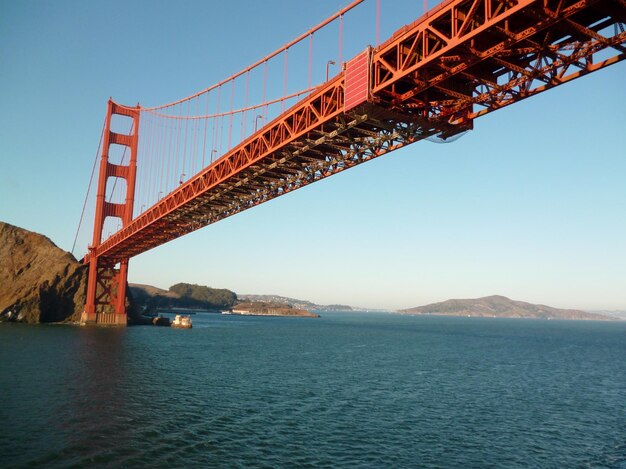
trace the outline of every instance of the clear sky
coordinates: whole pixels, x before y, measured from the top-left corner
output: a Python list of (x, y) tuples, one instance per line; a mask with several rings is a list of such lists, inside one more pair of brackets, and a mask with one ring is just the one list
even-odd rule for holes
[[(404, 308), (452, 298), (466, 298), (497, 294), (558, 307), (626, 310), (626, 64), (621, 63), (476, 120), (474, 130), (450, 145), (420, 142), (217, 223), (131, 260), (129, 281), (167, 287), (180, 281), (228, 288), (240, 293), (277, 294), (324, 303), (340, 303), (377, 308)], [(183, 97), (208, 86), (255, 61), (346, 5), (348, 1), (170, 1), (92, 2), (60, 0), (0, 2), (0, 220), (45, 234), (63, 249), (71, 250), (109, 96), (122, 103), (152, 106)], [(382, 0), (382, 39), (403, 23), (412, 21), (422, 13), (422, 1)], [(366, 28), (346, 28), (345, 60), (373, 40), (373, 19)], [(372, 11), (373, 0), (354, 19)]]

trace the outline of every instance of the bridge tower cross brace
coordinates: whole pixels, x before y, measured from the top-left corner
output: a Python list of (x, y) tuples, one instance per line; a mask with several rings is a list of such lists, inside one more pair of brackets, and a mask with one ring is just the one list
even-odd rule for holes
[[(89, 270), (86, 301), (84, 311), (81, 318), (81, 324), (115, 325), (122, 326), (127, 325), (126, 302), (126, 293), (128, 266), (128, 259), (122, 259), (117, 262), (95, 255), (95, 249), (102, 241), (103, 226), (107, 217), (120, 218), (122, 228), (126, 227), (133, 219), (134, 198), (137, 167), (138, 134), (140, 113), (140, 107), (131, 108), (118, 105), (110, 99), (108, 103), (100, 163), (93, 237), (92, 243), (89, 247), (89, 255), (84, 258), (89, 263)], [(106, 200), (107, 183), (111, 177), (126, 180), (126, 194), (125, 203), (114, 203)], [(127, 165), (110, 163), (109, 158), (110, 147), (114, 144), (127, 147), (131, 158)], [(115, 114), (132, 118), (131, 134), (121, 134), (111, 130), (111, 120)]]

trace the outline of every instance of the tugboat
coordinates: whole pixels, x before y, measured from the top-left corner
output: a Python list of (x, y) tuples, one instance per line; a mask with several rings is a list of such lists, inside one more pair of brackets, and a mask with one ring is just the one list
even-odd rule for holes
[(169, 318), (162, 316), (164, 315), (158, 315), (160, 316), (156, 316), (151, 319), (151, 323), (156, 326), (161, 326), (168, 327), (170, 326), (170, 322)]
[(192, 324), (190, 316), (188, 316), (176, 315), (173, 322), (171, 323), (171, 327), (176, 328), (192, 328)]

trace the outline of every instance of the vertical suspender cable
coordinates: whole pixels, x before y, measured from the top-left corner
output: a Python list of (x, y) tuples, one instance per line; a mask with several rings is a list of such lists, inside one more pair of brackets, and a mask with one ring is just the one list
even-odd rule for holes
[(155, 169), (156, 153), (155, 155), (156, 150), (155, 141), (157, 133), (155, 126), (155, 116), (150, 114), (146, 113), (146, 117), (149, 117), (150, 121), (151, 134), (150, 139), (148, 156), (149, 154), (148, 178), (144, 203), (146, 208), (151, 205), (151, 196), (153, 188), (153, 176)]
[[(197, 158), (198, 140), (198, 123), (199, 123), (198, 119), (193, 119), (192, 125), (193, 125), (192, 133), (193, 137), (192, 145), (191, 166), (189, 177), (195, 174), (195, 166)], [(196, 99), (196, 108), (195, 115), (198, 116), (199, 114), (199, 96)]]
[(232, 138), (233, 114), (233, 106), (235, 81), (234, 78), (231, 82), (230, 108), (229, 122), (228, 141), (228, 150), (232, 149), (231, 148)]
[[(216, 117), (217, 121), (216, 122), (216, 130), (217, 128), (216, 137), (216, 141), (215, 143), (217, 152), (221, 155), (221, 130), (222, 122), (221, 117)], [(221, 85), (218, 89), (218, 103), (217, 114), (221, 113), (220, 112), (221, 98), (221, 87), (222, 89)]]
[(342, 68), (342, 59), (343, 37), (343, 15), (340, 15), (339, 19), (340, 23), (339, 38), (338, 62), (338, 66), (340, 71)]
[(223, 144), (224, 124), (224, 115), (223, 115), (219, 117), (219, 136), (218, 140), (219, 144), (219, 149), (218, 151), (220, 156), (224, 153), (222, 152)]
[[(195, 154), (195, 129), (196, 119), (189, 119), (188, 115), (187, 122), (192, 121), (190, 122), (189, 139), (189, 151), (187, 161), (188, 159), (188, 167), (183, 166), (183, 174), (189, 178), (189, 176), (194, 175), (193, 170)], [(181, 181), (185, 182), (185, 177), (181, 177)], [(191, 105), (191, 99), (189, 102), (189, 108)]]
[(307, 88), (310, 89), (312, 86), (312, 64), (313, 42), (313, 34), (309, 34), (309, 51), (308, 72), (308, 84)]
[[(214, 155), (217, 151), (217, 133), (218, 131), (217, 118), (215, 115), (212, 119), (213, 133), (211, 154), (210, 156), (211, 164), (213, 161)], [(218, 114), (220, 109), (220, 88), (218, 88), (217, 102), (216, 113), (214, 114)]]
[(145, 116), (140, 118), (140, 125), (142, 129), (139, 133), (138, 149), (141, 149), (145, 154), (140, 159), (138, 154), (137, 157), (137, 176), (141, 183), (135, 186), (135, 193), (133, 211), (133, 220), (135, 217), (135, 213), (140, 213), (140, 210), (145, 200), (145, 195), (148, 183), (147, 178), (148, 164), (147, 157), (149, 149), (148, 147), (149, 143), (150, 135), (149, 123), (146, 121)]
[(177, 127), (176, 130), (176, 141), (175, 148), (176, 152), (173, 159), (173, 163), (171, 168), (170, 175), (171, 179), (169, 180), (167, 185), (166, 192), (169, 193), (174, 187), (175, 183), (176, 175), (179, 171), (178, 170), (180, 158), (180, 150), (182, 138), (181, 134), (182, 132), (182, 118), (183, 106), (182, 102), (179, 106), (179, 118), (174, 121)]
[(165, 150), (165, 131), (163, 127), (163, 118), (158, 118), (157, 122), (156, 120), (158, 130), (157, 151), (155, 164), (159, 166), (156, 169), (154, 176), (154, 184), (152, 197), (154, 197), (155, 204), (158, 201), (158, 193), (162, 184), (163, 166), (163, 162), (165, 158), (164, 154)]
[(161, 198), (168, 190), (170, 175), (170, 169), (172, 157), (173, 150), (172, 148), (174, 140), (174, 123), (171, 119), (164, 122), (171, 122), (170, 129), (170, 140), (168, 143), (168, 149), (167, 164), (165, 174), (165, 182), (161, 190), (161, 194), (159, 198)]
[(93, 177), (95, 173), (95, 170), (100, 154), (104, 133), (106, 123), (106, 119), (102, 127), (100, 139), (96, 153), (92, 170), (88, 185), (87, 191), (84, 202), (79, 221), (74, 240), (71, 252), (73, 253), (76, 245), (77, 240), (82, 223), (91, 186), (93, 181)]
[[(267, 59), (264, 63), (263, 74), (263, 98), (261, 102), (266, 103), (266, 96), (267, 74)], [(264, 108), (264, 122), (268, 122), (268, 110), (267, 103)]]
[(162, 190), (165, 167), (164, 163), (166, 159), (167, 147), (167, 129), (165, 125), (166, 120), (160, 117), (158, 122), (160, 135), (158, 163), (160, 167), (158, 170), (157, 177), (155, 181), (155, 202), (158, 202), (159, 198), (159, 192)]
[[(246, 85), (245, 98), (244, 109), (247, 109), (249, 100), (249, 90), (250, 74), (249, 70), (246, 74)], [(243, 110), (242, 122), (243, 126), (242, 129), (242, 133), (241, 140), (244, 140), (247, 136), (247, 120), (246, 118), (247, 114), (247, 110)]]
[(376, 45), (379, 46), (380, 44), (380, 21), (381, 7), (380, 0), (376, 0)]
[(289, 49), (286, 49), (285, 52), (284, 69), (283, 90), (283, 98), (281, 101), (281, 112), (283, 112), (285, 108), (285, 98), (287, 94), (287, 88), (288, 66), (288, 61)]
[(191, 103), (190, 99), (187, 103), (187, 113), (185, 121), (185, 135), (183, 151), (183, 158), (182, 163), (181, 174), (179, 177), (179, 184), (182, 184), (184, 176), (186, 172), (185, 165), (186, 167), (187, 145), (188, 138), (189, 116), (190, 109)]
[[(196, 164), (201, 165), (198, 156), (198, 151), (200, 143), (200, 119), (194, 119), (196, 126), (196, 137), (194, 141), (193, 160), (193, 167), (191, 173), (195, 175), (196, 173)], [(200, 114), (200, 96), (196, 101), (196, 116)]]
[[(199, 133), (199, 128), (200, 122), (198, 119), (194, 119), (195, 125), (194, 153), (192, 170), (190, 176), (195, 175), (196, 171), (196, 164), (199, 163), (198, 158)], [(196, 103), (196, 116), (199, 115), (199, 105), (200, 101), (198, 96)]]
[[(132, 217), (134, 219), (142, 204), (145, 196), (145, 190), (147, 185), (146, 178), (147, 162), (142, 155), (141, 159), (137, 153), (136, 181), (141, 181), (135, 185), (135, 192)], [(146, 151), (150, 135), (147, 123), (140, 116), (140, 123), (141, 129), (139, 133), (137, 150)]]
[[(201, 169), (204, 169), (205, 165), (206, 145), (207, 137), (206, 139), (207, 132), (208, 118), (204, 118), (204, 137), (203, 141), (202, 160), (202, 165)], [(208, 115), (209, 111), (210, 92), (206, 92), (206, 110), (205, 115)]]
[(212, 164), (213, 160), (213, 156), (215, 152), (216, 146), (216, 131), (217, 133), (216, 126), (216, 118), (212, 116), (212, 138), (211, 143), (210, 160), (210, 164)]
[(155, 158), (153, 164), (154, 165), (152, 187), (150, 196), (151, 204), (153, 200), (156, 204), (157, 198), (160, 174), (160, 169), (159, 167), (162, 160), (161, 154), (163, 150), (162, 139), (162, 130), (161, 119), (154, 115), (156, 132), (155, 139)]
[[(146, 209), (151, 206), (151, 196), (153, 188), (153, 175), (155, 170), (156, 152), (156, 147), (155, 143), (157, 136), (157, 131), (155, 119), (155, 116), (145, 113), (145, 116), (142, 116), (141, 119), (149, 117), (150, 121), (151, 133), (149, 147), (150, 145), (149, 154), (149, 163), (147, 177), (147, 183), (144, 204)], [(143, 210), (139, 211), (143, 213)]]
[[(191, 179), (191, 176), (195, 175), (196, 162), (197, 158), (198, 140), (198, 119), (193, 119), (192, 126), (192, 146), (191, 155), (190, 170), (187, 179)], [(199, 114), (198, 110), (199, 104), (199, 96), (196, 100), (196, 108), (195, 115), (198, 116)]]

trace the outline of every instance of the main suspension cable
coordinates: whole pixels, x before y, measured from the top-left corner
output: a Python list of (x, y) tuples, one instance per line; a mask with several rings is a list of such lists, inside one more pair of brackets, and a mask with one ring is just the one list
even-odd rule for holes
[[(257, 61), (251, 65), (225, 79), (194, 94), (169, 103), (157, 106), (141, 108), (144, 111), (153, 111), (171, 107), (186, 101), (190, 100), (219, 87), (237, 78), (259, 66), (297, 44), (330, 23), (339, 18), (341, 22), (341, 30), (343, 33), (343, 15), (365, 1), (366, 0), (354, 0), (353, 2), (320, 23), (278, 49)], [(130, 107), (119, 104), (117, 105), (121, 107), (131, 109), (135, 109)]]
[(77, 240), (80, 230), (84, 216), (88, 199), (92, 184), (95, 171), (100, 153), (101, 148), (106, 124), (106, 117), (102, 127), (100, 138), (93, 165), (91, 175), (89, 181), (88, 186), (79, 221), (72, 247), (71, 253), (73, 254), (76, 246)]

